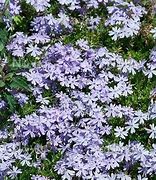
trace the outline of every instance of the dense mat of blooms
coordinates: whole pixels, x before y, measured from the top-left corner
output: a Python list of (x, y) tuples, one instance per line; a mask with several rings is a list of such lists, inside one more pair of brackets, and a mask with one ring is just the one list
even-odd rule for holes
[(122, 1), (117, 1), (112, 5), (114, 6), (107, 6), (108, 12), (108, 13), (110, 16), (107, 21), (106, 19), (105, 25), (107, 26), (109, 25), (113, 28), (112, 29), (109, 33), (109, 35), (113, 36), (112, 38), (115, 40), (117, 40), (117, 38), (129, 37), (135, 35), (133, 34), (137, 34), (140, 28), (141, 24), (140, 19), (146, 12), (144, 8), (140, 6), (135, 6), (132, 1), (130, 3), (120, 0)]
[[(9, 38), (5, 46), (8, 57), (3, 57), (1, 65), (2, 69), (2, 75), (0, 75), (5, 82), (0, 82), (0, 90), (5, 94), (0, 97), (0, 110), (2, 113), (10, 107), (13, 108), (11, 104), (13, 100), (7, 94), (12, 95), (17, 103), (17, 109), (7, 115), (7, 125), (1, 128), (0, 135), (0, 178), (43, 180), (55, 179), (70, 180), (74, 179), (95, 180), (129, 180), (133, 179), (142, 180), (148, 180), (156, 177), (156, 147), (155, 143), (156, 135), (156, 89), (150, 89), (151, 92), (147, 92), (150, 99), (145, 110), (123, 103), (133, 96), (136, 89), (133, 77), (140, 76), (146, 79), (147, 83), (156, 81), (156, 51), (155, 47), (148, 48), (148, 58), (138, 60), (130, 56), (125, 56), (117, 50), (112, 51), (104, 44), (93, 45), (85, 36), (79, 37), (73, 42), (66, 42), (70, 34), (76, 32), (77, 25), (81, 29), (82, 23), (86, 29), (88, 33), (97, 32), (99, 27), (106, 29), (110, 42), (116, 43), (129, 38), (133, 39), (141, 36), (143, 23), (144, 19), (149, 13), (142, 3), (136, 1), (116, 0), (59, 0), (55, 1), (45, 0), (39, 0), (11, 1), (0, 0), (1, 17), (2, 23), (6, 26)], [(13, 61), (23, 60), (31, 61), (31, 67), (18, 69), (15, 74), (9, 73), (9, 58)], [(54, 163), (53, 168), (58, 177), (44, 173), (44, 163), (50, 163), (54, 160), (48, 156), (52, 153), (61, 153), (61, 157)], [(28, 92), (23, 91), (28, 86), (18, 83), (15, 81), (1, 90), (7, 81), (7, 78), (14, 78), (15, 75), (25, 79), (29, 85)], [(34, 14), (30, 18), (28, 23), (23, 16), (23, 6), (31, 9)], [(156, 27), (152, 26), (149, 30), (150, 37), (155, 43), (156, 33)], [(27, 174), (26, 177), (22, 176), (27, 169), (32, 169), (32, 174)], [(18, 25), (22, 22), (27, 26)], [(29, 111), (29, 106), (35, 107)], [(106, 15), (103, 14), (104, 10)]]

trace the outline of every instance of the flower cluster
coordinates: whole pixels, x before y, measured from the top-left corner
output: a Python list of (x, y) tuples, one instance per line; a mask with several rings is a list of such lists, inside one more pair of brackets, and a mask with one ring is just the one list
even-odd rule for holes
[(108, 14), (109, 14), (108, 18), (105, 23), (106, 26), (111, 26), (112, 29), (109, 31), (109, 35), (113, 37), (111, 38), (116, 41), (119, 38), (130, 37), (134, 35), (138, 34), (141, 24), (140, 19), (146, 12), (144, 8), (138, 5), (139, 6), (135, 6), (132, 1), (129, 3), (122, 0), (116, 1), (115, 0), (112, 6), (107, 6)]
[[(30, 170), (28, 179), (39, 180), (57, 179), (52, 171), (57, 173), (58, 179), (69, 180), (75, 179), (94, 180), (133, 180), (145, 180), (155, 178), (156, 170), (156, 147), (155, 143), (156, 135), (156, 127), (155, 123), (156, 113), (156, 92), (154, 88), (156, 75), (156, 48), (141, 39), (141, 46), (145, 46), (144, 51), (148, 49), (149, 58), (138, 58), (142, 51), (137, 52), (137, 44), (132, 37), (138, 35), (142, 36), (141, 31), (142, 21), (150, 18), (149, 11), (145, 19), (147, 10), (139, 3), (123, 0), (59, 0), (55, 1), (45, 0), (38, 0), (12, 1), (6, 2), (2, 0), (0, 4), (0, 9), (5, 10), (5, 5), (10, 18), (4, 12), (3, 21), (12, 29), (7, 29), (9, 38), (4, 53), (0, 48), (3, 58), (8, 54), (7, 62), (0, 62), (0, 90), (1, 94), (0, 99), (0, 116), (7, 121), (3, 120), (0, 135), (0, 179), (8, 178), (13, 179), (23, 178), (24, 171)], [(29, 68), (22, 68), (17, 70), (9, 64), (17, 60), (31, 61)], [(145, 86), (144, 78), (151, 87), (146, 87), (145, 97), (139, 97), (143, 89), (137, 89), (137, 81)], [(23, 9), (24, 4), (32, 9), (32, 16), (27, 18)], [(125, 37), (125, 47), (121, 47), (117, 40)], [(140, 108), (142, 101), (146, 102), (147, 108)], [(55, 159), (51, 154), (60, 153), (60, 157)], [(155, 29), (152, 29), (153, 37), (152, 42), (155, 42)], [(98, 39), (94, 44), (92, 36)], [(107, 33), (116, 41), (112, 41)], [(104, 35), (104, 40), (98, 40)], [(27, 28), (22, 27), (25, 22)], [(148, 22), (143, 24), (146, 28)], [(141, 74), (143, 79), (139, 80)], [(46, 174), (48, 170), (52, 172)]]
[[(79, 177), (83, 177), (83, 179), (92, 179), (94, 178), (99, 180), (102, 179), (126, 179), (131, 180), (132, 176), (127, 174), (126, 172), (131, 172), (133, 166), (139, 162), (141, 166), (137, 169), (138, 173), (137, 177), (134, 178), (138, 180), (142, 179), (147, 180), (148, 178), (141, 174), (144, 172), (144, 174), (152, 174), (155, 170), (154, 166), (155, 162), (155, 145), (151, 151), (146, 150), (140, 143), (134, 142), (129, 144), (125, 146), (120, 141), (119, 144), (112, 144), (106, 147), (107, 150), (104, 154), (98, 147), (98, 142), (96, 139), (96, 143), (90, 146), (87, 142), (86, 154), (82, 153), (82, 151), (84, 152), (85, 145), (79, 144), (74, 145), (74, 149), (71, 149), (67, 152), (65, 157), (57, 164), (56, 168), (60, 174), (64, 174), (62, 179), (71, 179), (76, 176)], [(120, 171), (116, 173), (109, 174), (109, 171), (119, 168), (122, 164), (124, 171)]]
[(49, 5), (50, 0), (26, 0), (26, 2), (31, 4), (36, 10), (37, 12), (42, 11), (43, 11), (47, 8), (50, 7), (50, 3)]
[[(109, 52), (106, 48), (102, 48), (94, 49), (90, 47), (87, 42), (82, 40), (77, 42), (77, 48), (71, 46), (58, 43), (50, 47), (46, 53), (40, 65), (31, 69), (27, 72), (22, 73), (33, 85), (38, 87), (38, 89), (33, 89), (35, 98), (42, 97), (42, 101), (43, 107), (35, 113), (24, 118), (14, 117), (13, 119), (15, 126), (15, 137), (23, 139), (23, 142), (29, 142), (29, 138), (44, 136), (46, 137), (47, 142), (51, 144), (52, 149), (56, 150), (61, 148), (65, 154), (63, 159), (59, 161), (56, 168), (61, 175), (63, 179), (71, 179), (75, 176), (85, 179), (107, 177), (110, 169), (115, 169), (123, 162), (124, 158), (120, 158), (124, 152), (118, 155), (113, 152), (102, 152), (102, 138), (114, 134), (116, 138), (126, 139), (129, 134), (136, 134), (139, 130), (148, 120), (148, 112), (144, 113), (140, 111), (136, 111), (131, 108), (120, 105), (114, 103), (115, 100), (121, 96), (127, 96), (133, 93), (132, 85), (130, 84), (128, 79), (130, 74), (134, 74), (142, 69), (142, 63), (139, 63), (132, 59), (125, 60), (117, 54)], [(43, 97), (43, 93), (45, 89), (50, 89), (57, 99), (56, 108), (51, 107), (50, 102), (45, 103), (46, 97)], [(111, 118), (118, 118), (123, 120), (122, 126), (117, 126), (113, 127), (110, 123)], [(141, 165), (147, 161), (142, 162), (138, 159), (133, 160), (132, 159), (131, 168), (137, 160), (140, 164), (139, 169), (144, 169)], [(143, 171), (146, 175), (153, 170), (148, 171)], [(63, 88), (64, 88), (65, 93), (58, 91)], [(154, 131), (147, 130), (147, 134)], [(149, 138), (153, 138), (154, 136), (150, 134)], [(74, 159), (75, 156), (75, 160), (70, 161), (70, 159)], [(117, 72), (114, 74), (115, 68)], [(134, 151), (133, 157), (136, 152)]]
[(16, 98), (18, 102), (21, 106), (28, 102), (29, 98), (24, 94), (22, 93), (18, 93), (13, 96)]
[[(23, 153), (22, 149), (20, 147), (20, 143), (16, 143), (12, 142), (14, 143), (10, 143), (2, 144), (0, 146), (0, 178), (4, 179), (2, 178), (7, 175), (12, 179), (14, 178), (19, 174), (23, 172), (16, 166), (15, 165), (17, 160), (24, 166), (25, 164), (29, 166), (30, 166), (30, 164), (31, 158), (29, 154)], [(3, 136), (4, 138), (4, 135)]]
[(109, 1), (107, 0), (82, 0), (82, 2), (79, 0), (75, 1), (77, 0), (58, 0), (58, 1), (61, 5), (65, 5), (71, 10), (78, 10), (79, 12), (84, 11), (85, 11), (85, 7), (87, 9), (94, 8), (98, 8), (100, 4), (105, 4)]
[(45, 51), (47, 47), (43, 48), (45, 47), (43, 45), (49, 42), (51, 37), (55, 36), (61, 32), (64, 27), (67, 30), (71, 28), (69, 17), (65, 15), (66, 14), (60, 12), (57, 19), (55, 18), (50, 14), (46, 16), (38, 17), (35, 18), (32, 22), (32, 31), (34, 32), (33, 34), (29, 36), (23, 34), (25, 33), (21, 32), (17, 32), (17, 33), (13, 35), (12, 40), (8, 46), (7, 45), (7, 49), (11, 52), (13, 56), (22, 57), (26, 56), (24, 55), (29, 55), (33, 57), (38, 57)]

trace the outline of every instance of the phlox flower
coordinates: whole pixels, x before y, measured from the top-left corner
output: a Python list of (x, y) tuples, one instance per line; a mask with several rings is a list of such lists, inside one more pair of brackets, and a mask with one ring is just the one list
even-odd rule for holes
[(156, 137), (156, 126), (153, 124), (151, 124), (150, 127), (150, 129), (146, 128), (147, 132), (150, 134), (149, 138), (155, 139)]
[(135, 130), (139, 128), (139, 124), (137, 120), (132, 120), (134, 119), (130, 120), (127, 122), (126, 121), (127, 126), (125, 128), (126, 130), (130, 130), (130, 134), (131, 132), (132, 134), (136, 132), (137, 131)]
[(27, 49), (26, 53), (29, 54), (29, 53), (34, 57), (41, 55), (42, 52), (41, 51), (39, 47), (38, 48), (36, 44), (34, 47), (31, 43), (26, 49)]
[(114, 130), (115, 130), (115, 133), (114, 133), (116, 137), (119, 137), (125, 139), (125, 138), (128, 134), (128, 132), (129, 131), (125, 130), (125, 128), (117, 126)]
[(14, 179), (17, 175), (22, 173), (23, 172), (19, 169), (17, 168), (19, 167), (12, 166), (14, 167), (7, 172), (7, 173), (11, 179)]

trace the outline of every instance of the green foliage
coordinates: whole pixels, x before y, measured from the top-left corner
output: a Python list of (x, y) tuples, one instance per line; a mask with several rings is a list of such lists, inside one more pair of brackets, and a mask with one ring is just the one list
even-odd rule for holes
[(15, 99), (11, 93), (6, 89), (6, 87), (11, 90), (14, 90), (16, 92), (22, 91), (23, 92), (30, 92), (31, 90), (30, 91), (30, 86), (27, 82), (26, 79), (21, 76), (19, 76), (15, 75), (15, 73), (8, 70), (6, 71), (8, 71), (6, 74), (4, 67), (1, 72), (0, 85), (0, 90), (2, 94), (0, 95), (5, 99), (9, 106), (9, 111), (14, 112), (14, 111), (17, 107), (16, 104), (17, 104)]
[(56, 180), (60, 180), (61, 178), (55, 171), (54, 167), (58, 160), (60, 160), (60, 159), (62, 155), (62, 154), (61, 152), (53, 153), (55, 152), (52, 152), (48, 153), (47, 159), (43, 160), (43, 166), (40, 171), (39, 173), (44, 176), (54, 178)]
[(14, 95), (13, 97), (12, 95), (8, 93), (4, 93), (4, 98), (8, 105), (8, 108), (10, 112), (14, 112), (15, 111), (17, 106), (17, 102), (15, 98), (14, 99)]
[(5, 47), (5, 46), (7, 43), (8, 37), (8, 33), (6, 29), (0, 29), (0, 54), (1, 56), (6, 52)]
[[(9, 33), (1, 22), (0, 23), (1, 26), (0, 31), (0, 54), (1, 58), (7, 57), (9, 64), (3, 67), (5, 68), (0, 67), (0, 97), (7, 101), (7, 108), (4, 112), (0, 112), (1, 128), (8, 124), (7, 120), (8, 116), (16, 111), (18, 114), (22, 116), (28, 115), (36, 111), (38, 107), (37, 103), (35, 101), (33, 96), (30, 96), (30, 101), (21, 108), (14, 97), (7, 89), (11, 89), (17, 92), (24, 92), (29, 94), (31, 90), (29, 83), (25, 80), (27, 79), (15, 74), (21, 70), (23, 70), (31, 68), (31, 63), (38, 61), (31, 58), (19, 59), (21, 58), (12, 58), (7, 51), (5, 47), (10, 37), (14, 32), (19, 31), (29, 34), (30, 24), (31, 20), (37, 16), (37, 14), (34, 8), (23, 0), (22, 1), (22, 13), (21, 13), (13, 18), (13, 30)], [(71, 15), (81, 19), (81, 23), (77, 23), (74, 28), (74, 31), (69, 34), (68, 36), (64, 35), (57, 39), (52, 40), (53, 43), (61, 40), (67, 44), (75, 44), (76, 41), (83, 38), (88, 41), (91, 46), (95, 47), (106, 46), (110, 50), (114, 52), (120, 53), (124, 58), (133, 58), (139, 61), (143, 59), (148, 59), (150, 49), (152, 49), (155, 44), (155, 42), (149, 34), (151, 27), (156, 26), (156, 17), (152, 18), (151, 9), (146, 16), (140, 32), (138, 36), (131, 38), (120, 40), (114, 42), (108, 35), (108, 29), (104, 27), (104, 23), (106, 16), (106, 9), (102, 7), (90, 12), (94, 16), (95, 11), (97, 11), (99, 15), (103, 15), (103, 22), (98, 26), (97, 30), (92, 31), (87, 29), (87, 23), (83, 23), (86, 21), (85, 17), (78, 17), (76, 13)], [(126, 106), (130, 106), (137, 110), (147, 111), (150, 101), (149, 95), (151, 91), (156, 85), (156, 78), (153, 78), (150, 80), (143, 76), (142, 73), (137, 73), (136, 75), (129, 77), (130, 81), (134, 85), (133, 94), (128, 97), (118, 99), (121, 104)], [(43, 160), (41, 170), (33, 167), (20, 167), (24, 173), (18, 176), (18, 180), (29, 180), (32, 174), (38, 174), (50, 177), (59, 180), (62, 178), (55, 172), (54, 167), (56, 163), (62, 156), (61, 152), (51, 152), (47, 155), (47, 159)], [(145, 131), (143, 127), (140, 127), (137, 135), (133, 135), (129, 136), (129, 139), (125, 139), (125, 144), (130, 140), (137, 140), (144, 143), (148, 149), (152, 143), (151, 143), (147, 136), (145, 136)], [(117, 143), (121, 140), (115, 137), (112, 132), (112, 135), (105, 136), (103, 146), (104, 149), (108, 144), (113, 143)], [(57, 16), (59, 9), (59, 7), (56, 1), (52, 0), (52, 6), (48, 9), (46, 13), (51, 13)], [(112, 118), (109, 122), (113, 127), (121, 125), (120, 126), (124, 123), (124, 119), (116, 118)], [(52, 93), (48, 90), (44, 92), (43, 97), (49, 97), (51, 105), (57, 102)], [(44, 145), (45, 141), (44, 137), (36, 139), (32, 139), (29, 149), (31, 147), (38, 143)], [(147, 0), (143, 0), (140, 2), (150, 9), (151, 4)], [(131, 173), (135, 172), (135, 168), (131, 170)], [(4, 13), (8, 12), (1, 12)], [(7, 1), (6, 4), (7, 7)]]
[(24, 90), (31, 92), (30, 87), (30, 86), (27, 82), (25, 78), (24, 80), (24, 78), (20, 76), (15, 76), (17, 77), (13, 77), (9, 86), (10, 86), (11, 89)]
[(1, 80), (0, 81), (0, 88), (4, 87), (5, 86), (5, 82)]
[(30, 114), (36, 111), (37, 107), (35, 103), (32, 103), (31, 102), (24, 104), (24, 106), (20, 109), (19, 110), (19, 114), (23, 116), (29, 115)]

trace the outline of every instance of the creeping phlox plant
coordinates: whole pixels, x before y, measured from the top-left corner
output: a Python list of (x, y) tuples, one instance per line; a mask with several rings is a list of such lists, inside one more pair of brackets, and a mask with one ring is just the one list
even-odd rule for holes
[(108, 25), (112, 27), (112, 29), (109, 33), (109, 35), (111, 35), (114, 40), (117, 40), (117, 38), (129, 37), (135, 35), (133, 34), (137, 34), (139, 30), (141, 25), (140, 18), (146, 13), (145, 8), (144, 8), (139, 5), (135, 6), (131, 1), (130, 3), (120, 0), (122, 1), (114, 1), (116, 2), (112, 5), (114, 6), (107, 6), (109, 17), (106, 21), (105, 24), (107, 27)]
[(90, 180), (151, 180), (156, 178), (156, 94), (156, 50), (155, 46), (156, 32), (156, 20), (153, 3), (149, 1), (106, 0), (7, 0), (0, 0), (0, 22), (1, 26), (0, 33), (0, 121), (0, 179), (39, 180), (73, 180), (77, 179)]

